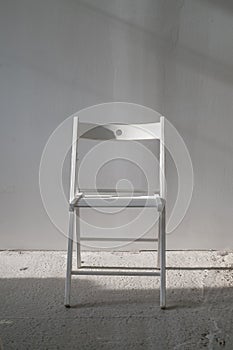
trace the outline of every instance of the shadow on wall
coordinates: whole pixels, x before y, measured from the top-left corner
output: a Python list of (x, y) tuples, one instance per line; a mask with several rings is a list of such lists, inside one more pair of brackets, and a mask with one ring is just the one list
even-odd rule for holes
[[(221, 57), (221, 59), (208, 49), (208, 45), (204, 47), (192, 46), (192, 40), (189, 40), (189, 46), (183, 45), (179, 38), (181, 14), (185, 5), (185, 1), (177, 1), (173, 3), (168, 2), (167, 4), (158, 1), (156, 6), (161, 5), (157, 8), (153, 8), (153, 2), (148, 3), (148, 8), (152, 8), (151, 12), (147, 11), (145, 6), (139, 10), (144, 11), (146, 20), (153, 18), (153, 21), (148, 25), (148, 21), (142, 22), (136, 20), (137, 16), (128, 16), (126, 21), (124, 17), (124, 13), (111, 10), (91, 0), (84, 0), (79, 2), (79, 6), (90, 14), (99, 15), (104, 21), (108, 20), (111, 24), (115, 23), (124, 26), (125, 30), (133, 33), (137, 32), (137, 36), (142, 33), (146, 34), (145, 41), (149, 49), (151, 45), (161, 49), (160, 54), (164, 61), (164, 68), (167, 63), (165, 60), (174, 60), (174, 49), (175, 55), (181, 65), (190, 67), (194, 70), (204, 69), (202, 74), (213, 77), (216, 79), (232, 85), (233, 81), (233, 73), (231, 60), (225, 61), (226, 55)], [(225, 11), (229, 16), (233, 10), (233, 4), (231, 0), (222, 1), (214, 0), (206, 0), (206, 2), (199, 0), (198, 1), (205, 11), (208, 3), (210, 4), (207, 13), (211, 19), (211, 12), (215, 7), (219, 11)], [(227, 28), (227, 33), (222, 32), (222, 40), (225, 40), (226, 33), (229, 40), (231, 35), (231, 28)], [(167, 27), (166, 31), (161, 30), (161, 26)], [(156, 16), (158, 9), (160, 10), (160, 16)], [(218, 40), (213, 37), (212, 41)], [(209, 28), (207, 24), (206, 30)]]
[(1, 304), (0, 309), (1, 318), (0, 323), (1, 336), (4, 349), (67, 349), (192, 349), (200, 349), (208, 347), (210, 349), (232, 349), (233, 337), (232, 330), (233, 318), (232, 314), (233, 296), (233, 288), (200, 288), (168, 289), (168, 310), (159, 309), (159, 291), (155, 287), (155, 279), (151, 280), (151, 289), (135, 288), (129, 284), (126, 286), (127, 290), (102, 288), (97, 282), (97, 278), (91, 280), (81, 277), (73, 280), (72, 299), (75, 305), (68, 310), (63, 306), (64, 280), (54, 278), (0, 279)]
[(219, 1), (217, 0), (205, 0), (210, 3), (210, 5), (218, 7), (221, 10), (223, 10), (227, 12), (232, 11), (233, 13), (233, 2), (230, 0)]

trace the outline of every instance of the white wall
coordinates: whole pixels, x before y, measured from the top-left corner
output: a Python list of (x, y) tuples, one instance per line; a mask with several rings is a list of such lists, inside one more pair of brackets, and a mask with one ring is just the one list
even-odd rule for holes
[[(190, 152), (194, 168), (195, 182), (193, 197), (189, 210), (182, 223), (168, 238), (169, 249), (181, 249), (232, 248), (231, 228), (233, 186), (232, 181), (233, 168), (231, 158), (233, 143), (231, 135), (233, 124), (232, 107), (233, 87), (232, 63), (233, 59), (232, 35), (233, 25), (233, 7), (230, 0), (222, 2), (207, 0), (166, 1), (94, 0), (79, 1), (69, 0), (10, 0), (1, 2), (0, 21), (0, 111), (1, 118), (0, 141), (1, 165), (0, 194), (1, 221), (0, 226), (1, 249), (64, 249), (66, 241), (51, 223), (44, 210), (40, 197), (38, 175), (41, 153), (50, 134), (66, 117), (85, 107), (102, 102), (117, 101), (135, 102), (152, 108), (164, 114), (176, 127), (185, 141)], [(172, 163), (168, 158), (168, 183), (171, 191), (169, 210), (177, 190), (176, 175)], [(136, 248), (151, 248), (144, 244)]]

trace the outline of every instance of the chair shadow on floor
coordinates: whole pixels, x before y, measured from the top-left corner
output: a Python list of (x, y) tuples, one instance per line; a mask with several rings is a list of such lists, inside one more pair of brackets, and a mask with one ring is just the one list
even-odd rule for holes
[[(97, 343), (95, 349), (154, 349), (175, 348), (178, 335), (181, 343), (187, 341), (188, 335), (194, 345), (184, 349), (195, 349), (198, 343), (199, 348), (209, 340), (207, 331), (215, 327), (211, 320), (215, 320), (219, 331), (216, 330), (216, 335), (228, 343), (232, 328), (233, 318), (232, 314), (233, 296), (233, 287), (211, 288), (168, 288), (167, 293), (168, 306), (166, 310), (161, 310), (159, 306), (159, 290), (153, 277), (139, 277), (143, 278), (150, 278), (149, 290), (143, 284), (133, 284), (134, 277), (127, 278), (127, 285), (120, 288), (118, 283), (115, 288), (108, 288), (108, 276), (106, 282), (98, 282), (98, 277), (79, 276), (72, 279), (72, 308), (66, 309), (63, 304), (64, 288), (65, 279), (59, 278), (18, 278), (0, 279), (0, 311), (1, 317), (0, 326), (3, 349), (62, 349), (93, 349), (93, 343)], [(78, 347), (74, 344), (77, 339), (79, 343)], [(155, 339), (155, 334), (159, 334), (159, 339)], [(219, 330), (224, 328), (224, 334)], [(172, 327), (172, 334), (168, 328)], [(192, 329), (193, 335), (189, 336)], [(195, 338), (196, 332), (199, 338)], [(208, 338), (202, 335), (206, 333)], [(114, 277), (117, 282), (118, 277)], [(121, 280), (121, 285), (125, 284)]]

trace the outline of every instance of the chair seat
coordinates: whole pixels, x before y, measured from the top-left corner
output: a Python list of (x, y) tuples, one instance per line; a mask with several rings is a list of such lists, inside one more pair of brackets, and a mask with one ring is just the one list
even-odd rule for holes
[(114, 191), (110, 192), (105, 191), (101, 192), (90, 192), (92, 191), (86, 192), (85, 191), (81, 193), (78, 193), (73, 201), (74, 207), (156, 207), (159, 211), (163, 205), (163, 199), (157, 193), (153, 194), (148, 194), (141, 192), (136, 192), (132, 193), (126, 192), (118, 192)]

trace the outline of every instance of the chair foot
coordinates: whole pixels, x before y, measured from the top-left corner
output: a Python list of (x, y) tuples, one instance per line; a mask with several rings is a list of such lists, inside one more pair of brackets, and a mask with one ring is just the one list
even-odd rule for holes
[(70, 308), (70, 305), (68, 304), (63, 305), (67, 308)]

